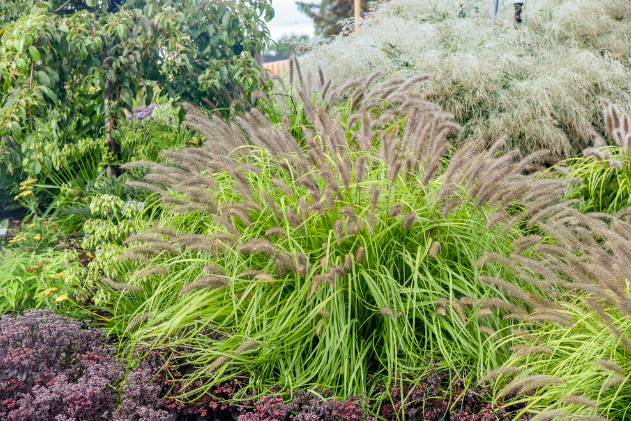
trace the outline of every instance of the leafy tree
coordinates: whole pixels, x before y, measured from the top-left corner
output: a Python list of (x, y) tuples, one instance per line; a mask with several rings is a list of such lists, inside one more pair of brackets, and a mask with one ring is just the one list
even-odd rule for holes
[(90, 138), (105, 138), (103, 153), (110, 164), (108, 173), (113, 174), (121, 154), (118, 138), (120, 121), (125, 118), (123, 110), (131, 110), (137, 102), (150, 103), (158, 91), (211, 108), (228, 108), (236, 97), (248, 102), (252, 90), (262, 87), (255, 58), (270, 39), (264, 21), (273, 18), (273, 9), (267, 0), (0, 0), (1, 41), (0, 54), (0, 177), (18, 179), (25, 174), (41, 178), (40, 173), (50, 171), (63, 157), (64, 148)]
[(272, 42), (266, 51), (266, 54), (271, 54), (279, 56), (290, 56), (296, 53), (298, 48), (297, 47), (301, 44), (309, 40), (310, 37), (307, 35), (284, 35), (277, 40)]
[[(342, 28), (341, 21), (354, 16), (354, 0), (323, 0), (317, 3), (301, 2), (297, 2), (298, 8), (313, 20), (315, 25), (317, 34), (326, 37), (338, 34)], [(361, 0), (361, 10), (363, 14), (368, 8), (368, 0)]]

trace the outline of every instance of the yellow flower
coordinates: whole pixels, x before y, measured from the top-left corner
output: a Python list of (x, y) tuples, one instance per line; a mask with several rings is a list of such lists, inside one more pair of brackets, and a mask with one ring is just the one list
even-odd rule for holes
[(68, 299), (68, 295), (67, 294), (63, 294), (59, 296), (56, 299), (57, 302), (61, 302)]
[(56, 274), (56, 277), (62, 279), (66, 278), (65, 277), (65, 271), (63, 271), (61, 272)]
[(21, 186), (27, 186), (36, 182), (37, 182), (37, 179), (28, 179), (20, 183)]
[(21, 193), (24, 197), (25, 197), (33, 193), (33, 191), (31, 190), (27, 190)]
[(86, 256), (91, 259), (94, 259), (95, 258), (94, 254), (89, 251), (87, 253), (86, 251)]
[(34, 227), (37, 225), (34, 223), (30, 224), (26, 227), (29, 229)]
[(30, 234), (31, 233), (27, 232), (22, 234), (24, 235), (22, 236), (26, 237), (30, 235)]
[(41, 234), (38, 234), (34, 236), (34, 240), (40, 240), (41, 238)]
[(57, 290), (59, 288), (54, 287), (46, 289), (42, 293), (42, 295), (48, 295), (52, 292)]

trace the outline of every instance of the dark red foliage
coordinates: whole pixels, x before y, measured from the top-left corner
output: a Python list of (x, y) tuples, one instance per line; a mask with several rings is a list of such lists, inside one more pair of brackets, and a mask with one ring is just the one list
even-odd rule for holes
[[(244, 410), (238, 421), (371, 421), (375, 419), (368, 415), (362, 407), (362, 398), (355, 398), (341, 401), (332, 398), (331, 393), (327, 391), (322, 391), (318, 395), (304, 391), (299, 391), (291, 396), (286, 404), (281, 396), (264, 396), (254, 404), (252, 408)], [(319, 395), (329, 398), (324, 401)]]
[[(494, 406), (491, 402), (494, 391), (490, 388), (474, 385), (467, 388), (462, 380), (445, 370), (440, 370), (432, 366), (421, 382), (400, 381), (389, 389), (389, 401), (383, 403), (378, 414), (386, 420), (397, 420), (397, 416), (405, 415), (405, 420), (414, 421), (511, 421), (519, 408), (506, 405)], [(532, 415), (524, 415), (519, 420), (526, 421), (530, 419)], [(383, 384), (379, 389), (382, 393), (387, 390)]]
[[(105, 332), (73, 319), (56, 315), (49, 311), (30, 311), (21, 316), (0, 316), (0, 419), (10, 421), (237, 421), (375, 421), (369, 414), (371, 397), (355, 397), (340, 401), (328, 390), (290, 392), (278, 390), (272, 395), (245, 402), (234, 401), (248, 379), (232, 380), (215, 386), (206, 394), (191, 402), (184, 402), (175, 398), (200, 387), (200, 383), (187, 384), (183, 379), (188, 371), (186, 360), (177, 352), (167, 355), (152, 350), (137, 356), (140, 363), (128, 371), (116, 357), (112, 347), (107, 345)], [(381, 395), (387, 391), (391, 398), (377, 409), (381, 420), (392, 421), (404, 418), (410, 421), (511, 421), (518, 408), (509, 406), (495, 407), (491, 404), (492, 389), (475, 386), (468, 389), (459, 378), (433, 366), (420, 382), (402, 381), (387, 389), (383, 385), (373, 388)], [(207, 332), (220, 338), (220, 332)], [(520, 420), (529, 420), (531, 416), (524, 416)]]
[(124, 373), (123, 368), (115, 357), (113, 348), (104, 345), (105, 337), (103, 330), (91, 328), (76, 320), (55, 315), (49, 311), (30, 311), (21, 316), (14, 317), (7, 315), (0, 317), (0, 418), (11, 421), (74, 420), (111, 420), (109, 413), (116, 403), (116, 397), (110, 385), (118, 384)]

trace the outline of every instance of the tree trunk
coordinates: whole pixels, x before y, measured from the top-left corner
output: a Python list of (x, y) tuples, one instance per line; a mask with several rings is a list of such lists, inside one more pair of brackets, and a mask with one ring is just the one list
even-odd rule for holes
[[(116, 116), (112, 115), (112, 114), (109, 102), (112, 97), (113, 87), (108, 79), (105, 84), (104, 94), (105, 96), (104, 100), (105, 114), (106, 140), (114, 156), (120, 161), (121, 159), (121, 150), (119, 145), (114, 138), (113, 133), (114, 129), (116, 126)], [(119, 176), (119, 167), (109, 164), (106, 170), (106, 174), (109, 176)]]

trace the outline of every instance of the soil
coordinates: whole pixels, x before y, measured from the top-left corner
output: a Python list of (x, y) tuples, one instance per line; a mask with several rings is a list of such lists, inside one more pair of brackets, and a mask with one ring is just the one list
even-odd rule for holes
[(27, 210), (19, 205), (11, 204), (6, 205), (0, 202), (0, 223), (6, 219), (10, 220), (8, 225), (9, 231), (13, 233), (19, 230), (21, 226), (21, 222), (27, 214)]

